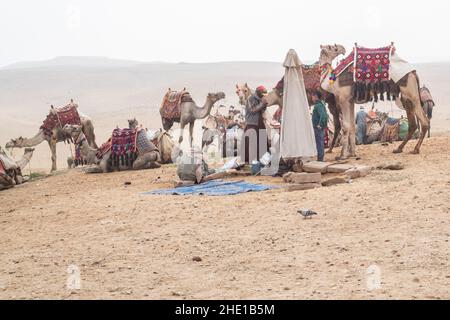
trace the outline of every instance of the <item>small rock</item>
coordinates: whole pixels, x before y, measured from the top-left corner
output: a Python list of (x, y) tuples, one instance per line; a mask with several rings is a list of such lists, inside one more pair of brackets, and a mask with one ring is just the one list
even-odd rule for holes
[(197, 256), (196, 256), (192, 258), (192, 261), (197, 262), (201, 262), (202, 260), (202, 258)]
[(127, 186), (132, 184), (132, 183), (128, 181), (123, 184)]

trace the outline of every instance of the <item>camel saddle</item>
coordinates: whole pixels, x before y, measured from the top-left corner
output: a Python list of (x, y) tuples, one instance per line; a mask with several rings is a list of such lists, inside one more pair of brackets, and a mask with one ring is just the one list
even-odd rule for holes
[(402, 81), (395, 83), (391, 78), (390, 72), (391, 56), (395, 51), (395, 46), (390, 46), (374, 49), (357, 46), (344, 60), (342, 60), (334, 70), (330, 79), (334, 81), (339, 77), (339, 84), (342, 86), (352, 86), (353, 100), (359, 102), (366, 102), (373, 101), (378, 102), (378, 100), (384, 101), (386, 96), (387, 100), (394, 100), (399, 97), (400, 91), (400, 86), (405, 85)]
[(181, 104), (185, 102), (194, 102), (188, 91), (183, 90), (181, 91), (173, 91), (169, 89), (169, 90), (164, 97), (160, 109), (160, 113), (162, 118), (175, 121), (179, 121), (181, 117)]
[(81, 119), (77, 109), (78, 105), (74, 104), (70, 104), (66, 106), (61, 108), (52, 109), (45, 120), (44, 120), (43, 124), (41, 128), (46, 136), (52, 136), (52, 131), (56, 128), (63, 128), (66, 124), (75, 125), (81, 125)]
[(423, 87), (421, 88), (420, 89), (420, 97), (422, 105), (423, 105), (426, 103), (430, 103), (432, 107), (436, 105), (435, 104), (430, 91), (428, 88), (424, 87)]

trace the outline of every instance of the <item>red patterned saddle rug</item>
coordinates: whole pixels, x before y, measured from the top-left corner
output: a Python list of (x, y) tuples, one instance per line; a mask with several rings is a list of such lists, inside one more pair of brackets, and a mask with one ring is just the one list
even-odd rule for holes
[(164, 97), (160, 109), (160, 113), (162, 118), (174, 121), (179, 121), (181, 116), (181, 111), (180, 107), (182, 102), (193, 102), (192, 98), (188, 92), (184, 90), (179, 92), (169, 90)]
[(315, 91), (321, 88), (320, 81), (320, 75), (321, 69), (319, 63), (315, 63), (317, 64), (309, 65), (304, 65), (302, 66), (302, 70), (304, 81), (305, 87), (307, 91)]
[(45, 119), (41, 128), (44, 132), (46, 136), (51, 136), (54, 129), (58, 127), (63, 128), (66, 124), (77, 125), (81, 125), (81, 120), (79, 114), (77, 110), (77, 105), (70, 104), (62, 108), (57, 108), (51, 111), (48, 115), (46, 119)]
[[(317, 90), (321, 88), (320, 79), (320, 74), (321, 70), (320, 65), (318, 63), (311, 65), (302, 65), (302, 72), (305, 86), (306, 90), (310, 93)], [(276, 84), (275, 89), (281, 97), (284, 93), (284, 77)]]
[(102, 159), (111, 149), (112, 144), (111, 143), (111, 138), (106, 142), (98, 149), (96, 153), (96, 157), (99, 159)]
[(111, 141), (111, 158), (113, 166), (126, 165), (131, 166), (134, 161), (137, 157), (137, 134), (139, 130), (135, 129), (123, 129), (115, 128), (112, 134)]
[[(391, 57), (395, 50), (395, 46), (389, 46), (376, 49), (371, 49), (357, 46), (344, 60), (340, 62), (333, 72), (330, 80), (334, 81), (338, 76), (340, 85), (344, 86), (349, 85), (353, 85), (353, 97), (355, 101), (378, 101), (378, 99), (384, 100), (385, 93), (388, 100), (393, 100), (399, 96), (400, 91), (399, 84), (394, 83), (391, 79), (390, 71)], [(353, 75), (353, 80), (348, 76)]]

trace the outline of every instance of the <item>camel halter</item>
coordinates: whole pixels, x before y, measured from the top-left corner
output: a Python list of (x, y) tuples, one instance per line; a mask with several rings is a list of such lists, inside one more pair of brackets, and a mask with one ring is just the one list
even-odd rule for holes
[[(83, 142), (86, 141), (86, 137), (84, 135), (82, 131), (81, 131), (78, 136), (75, 140), (74, 144), (79, 147), (81, 147)], [(79, 141), (80, 137), (82, 137), (81, 140), (80, 139)]]
[[(325, 80), (328, 74), (329, 73), (331, 72), (330, 76), (330, 80), (334, 80), (335, 82), (335, 77), (333, 74), (333, 69), (330, 63), (326, 62), (328, 63), (325, 63), (320, 66), (321, 70), (320, 82), (321, 86), (322, 84)], [(334, 76), (334, 79), (331, 78), (333, 78)]]

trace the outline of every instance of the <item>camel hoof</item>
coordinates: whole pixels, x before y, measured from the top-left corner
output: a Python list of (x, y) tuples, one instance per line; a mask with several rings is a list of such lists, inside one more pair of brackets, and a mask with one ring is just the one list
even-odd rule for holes
[(404, 151), (401, 149), (396, 149), (392, 152), (395, 154), (400, 154)]
[(421, 154), (420, 153), (420, 151), (418, 150), (412, 150), (414, 151), (410, 152), (410, 154), (415, 155)]

